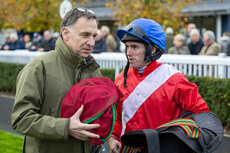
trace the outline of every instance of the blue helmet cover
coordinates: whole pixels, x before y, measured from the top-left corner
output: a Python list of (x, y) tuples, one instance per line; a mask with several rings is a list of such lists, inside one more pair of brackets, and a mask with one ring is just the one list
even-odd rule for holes
[[(165, 37), (165, 33), (162, 27), (156, 22), (150, 19), (140, 18), (131, 22), (128, 26), (133, 25), (135, 25), (143, 29), (146, 33), (149, 39), (154, 43), (164, 52), (165, 52), (165, 42), (166, 38)], [(141, 37), (134, 34), (133, 31), (134, 30), (127, 31), (122, 29), (118, 29), (117, 31), (117, 35), (120, 41), (125, 34), (130, 34), (143, 40), (149, 44), (152, 44), (149, 41)]]

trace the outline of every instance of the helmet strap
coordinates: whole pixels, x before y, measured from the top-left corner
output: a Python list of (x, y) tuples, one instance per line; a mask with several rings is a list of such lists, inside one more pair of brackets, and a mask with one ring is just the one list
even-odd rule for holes
[(126, 88), (127, 87), (126, 83), (127, 75), (130, 64), (128, 60), (127, 59), (127, 63), (124, 70), (123, 77), (124, 77), (123, 84)]
[(149, 44), (146, 46), (146, 53), (144, 61), (147, 62), (151, 62), (156, 60), (160, 58), (162, 54), (162, 52), (160, 50), (156, 49), (156, 51), (153, 55), (152, 52), (153, 46)]

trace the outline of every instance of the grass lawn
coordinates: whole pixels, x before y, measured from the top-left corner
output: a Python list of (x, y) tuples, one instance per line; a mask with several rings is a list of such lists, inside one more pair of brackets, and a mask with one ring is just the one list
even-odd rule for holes
[(11, 134), (0, 130), (0, 153), (22, 153), (23, 147), (23, 138), (17, 135)]

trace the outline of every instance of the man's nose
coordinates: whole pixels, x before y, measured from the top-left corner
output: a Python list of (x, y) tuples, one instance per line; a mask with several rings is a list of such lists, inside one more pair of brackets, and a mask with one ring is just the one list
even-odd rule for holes
[(95, 42), (95, 38), (93, 37), (89, 37), (88, 41), (87, 42), (88, 45), (93, 46), (94, 46)]
[(127, 56), (130, 56), (132, 53), (132, 49), (130, 48), (126, 48), (127, 52)]

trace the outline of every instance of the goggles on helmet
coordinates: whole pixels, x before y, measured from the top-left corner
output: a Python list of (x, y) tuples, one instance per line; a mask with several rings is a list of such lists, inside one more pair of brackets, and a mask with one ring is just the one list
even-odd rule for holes
[(140, 27), (136, 25), (131, 25), (133, 24), (126, 26), (124, 30), (128, 32), (129, 33), (127, 33), (122, 36), (122, 40), (125, 40), (125, 37), (129, 34), (130, 34), (144, 41), (149, 44), (150, 44), (159, 50), (163, 53), (162, 49), (159, 47), (150, 39), (145, 31), (146, 30), (144, 30)]

